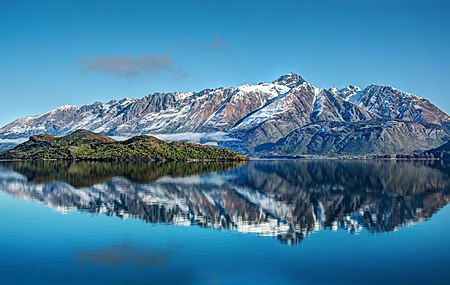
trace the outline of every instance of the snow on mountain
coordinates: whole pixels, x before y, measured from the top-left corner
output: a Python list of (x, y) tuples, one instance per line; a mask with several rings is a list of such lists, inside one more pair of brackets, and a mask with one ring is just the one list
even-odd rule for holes
[[(141, 134), (162, 135), (222, 133), (232, 140), (246, 144), (244, 152), (260, 144), (275, 142), (295, 130), (316, 121), (328, 121), (351, 122), (364, 121), (382, 117), (437, 124), (450, 133), (450, 117), (440, 110), (426, 99), (385, 86), (372, 85), (362, 90), (358, 87), (350, 85), (340, 90), (336, 88), (320, 89), (307, 82), (297, 74), (291, 72), (269, 83), (265, 82), (255, 85), (246, 84), (228, 88), (206, 89), (199, 92), (187, 92), (157, 93), (137, 99), (126, 98), (119, 101), (113, 100), (107, 103), (98, 102), (80, 107), (65, 105), (41, 115), (20, 118), (0, 129), (0, 139), (10, 139), (27, 138), (32, 135), (46, 133), (56, 135), (65, 135), (79, 129), (84, 129), (112, 136), (128, 137)], [(210, 137), (202, 136), (200, 141), (204, 143), (217, 143)]]
[(307, 82), (299, 75), (294, 73), (291, 73), (284, 75), (281, 76), (276, 80), (272, 82), (280, 85), (284, 85), (290, 88), (293, 88), (305, 82)]
[[(309, 120), (309, 114), (313, 109), (314, 102), (316, 94), (321, 90), (304, 81), (300, 84), (293, 85), (292, 82), (288, 81), (288, 85), (295, 86), (287, 92), (276, 97), (269, 101), (263, 106), (255, 112), (251, 113), (242, 120), (230, 131), (230, 132), (248, 130), (253, 129), (267, 123), (275, 123), (282, 125), (289, 120), (297, 121), (302, 123)], [(279, 80), (275, 82), (285, 82), (285, 79)]]
[(351, 98), (355, 97), (361, 90), (362, 89), (357, 86), (350, 85), (346, 87), (341, 89), (340, 90), (335, 87), (330, 88), (329, 91), (330, 92), (335, 95), (342, 97), (345, 101), (350, 101), (350, 97)]
[(450, 117), (426, 99), (413, 94), (400, 91), (390, 86), (370, 85), (363, 90), (355, 93), (353, 92), (346, 93), (339, 91), (339, 95), (347, 101), (351, 102), (361, 107), (370, 112), (375, 113), (382, 117), (400, 119), (408, 121), (433, 123), (435, 124), (442, 125), (448, 132), (450, 129)]
[(316, 100), (315, 98), (314, 107), (311, 116), (317, 116), (321, 114), (323, 112), (325, 99), (324, 98), (324, 91), (320, 89), (315, 89), (315, 94)]

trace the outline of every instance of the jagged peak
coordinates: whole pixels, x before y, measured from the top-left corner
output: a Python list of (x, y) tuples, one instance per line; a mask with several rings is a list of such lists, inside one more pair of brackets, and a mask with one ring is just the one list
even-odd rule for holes
[(364, 89), (363, 92), (366, 93), (370, 92), (372, 90), (379, 90), (382, 92), (386, 92), (384, 91), (388, 90), (393, 93), (398, 93), (402, 95), (403, 96), (411, 97), (420, 100), (424, 100), (426, 99), (422, 97), (414, 94), (402, 91), (394, 87), (389, 85), (385, 85), (371, 84)]
[(64, 104), (66, 105), (59, 106), (49, 112), (55, 112), (64, 111), (72, 109), (78, 109), (78, 107), (74, 105)]
[(351, 91), (355, 91), (357, 92), (363, 90), (359, 87), (354, 85), (349, 85), (339, 90), (340, 92)]
[(272, 83), (277, 84), (284, 85), (290, 88), (292, 88), (302, 84), (302, 83), (306, 82), (301, 76), (295, 73), (288, 73), (288, 74), (280, 76), (279, 78), (272, 82)]
[(340, 92), (338, 91), (340, 90), (336, 87), (332, 87), (327, 90), (334, 93)]
[(414, 95), (409, 93), (396, 89), (395, 87), (389, 85), (371, 84), (365, 88), (364, 87), (364, 91), (372, 89), (383, 90), (383, 91), (386, 90), (394, 91), (407, 94)]
[(363, 90), (359, 87), (354, 85), (349, 85), (345, 87), (340, 89), (339, 89), (335, 87), (332, 87), (327, 90), (329, 92), (336, 96), (340, 97), (346, 101), (352, 101), (351, 99), (355, 96), (356, 96)]
[(393, 86), (383, 85), (375, 84), (372, 84), (368, 85), (365, 89), (364, 87), (364, 91), (367, 91), (371, 89), (383, 89), (398, 90), (392, 87)]

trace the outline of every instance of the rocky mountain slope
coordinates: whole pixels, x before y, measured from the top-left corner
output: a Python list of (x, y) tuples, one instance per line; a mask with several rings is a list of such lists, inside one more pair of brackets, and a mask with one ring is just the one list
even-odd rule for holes
[(339, 95), (347, 101), (362, 107), (366, 110), (375, 113), (384, 118), (392, 118), (416, 122), (426, 122), (441, 125), (448, 133), (450, 130), (450, 123), (449, 116), (426, 99), (412, 94), (400, 91), (390, 86), (384, 86), (370, 85), (362, 91), (356, 92), (339, 92)]
[[(447, 204), (450, 198), (449, 169), (442, 169), (438, 162), (418, 163), (327, 161), (254, 161), (225, 172), (205, 173), (200, 177), (184, 171), (189, 168), (176, 163), (168, 170), (164, 164), (139, 164), (134, 167), (130, 165), (115, 169), (115, 177), (110, 177), (109, 164), (97, 167), (100, 171), (105, 169), (105, 175), (99, 172), (89, 174), (93, 166), (82, 162), (0, 162), (0, 189), (18, 198), (37, 201), (62, 212), (77, 210), (128, 218), (137, 218), (152, 223), (171, 223), (177, 225), (193, 225), (273, 236), (285, 243), (297, 243), (312, 232), (325, 229), (344, 230), (353, 233), (364, 229), (373, 233), (394, 231), (400, 227), (418, 222), (430, 217), (439, 209)], [(155, 180), (137, 182), (128, 174), (143, 169), (158, 169), (161, 176)], [(28, 170), (34, 165), (50, 172), (61, 171), (54, 182), (46, 176), (44, 180)], [(95, 177), (90, 184), (77, 184), (73, 179), (84, 179), (90, 175)], [(85, 175), (75, 178), (74, 173), (86, 167)], [(176, 167), (181, 167), (187, 176), (171, 175), (179, 172)], [(216, 164), (211, 171), (218, 169)], [(124, 169), (124, 175), (119, 172)]]
[(341, 122), (319, 122), (310, 124), (300, 128), (292, 132), (274, 144), (263, 144), (255, 148), (256, 154), (273, 156), (296, 155), (302, 155), (306, 154), (313, 155), (354, 154), (358, 155), (371, 154), (400, 153), (411, 153), (417, 150), (422, 150), (428, 146), (432, 146), (436, 147), (442, 145), (446, 140), (448, 136), (441, 126), (432, 124), (418, 123), (389, 119), (377, 119), (379, 120), (364, 121), (351, 123)]
[[(201, 142), (220, 145), (248, 154), (256, 154), (255, 148), (268, 143), (274, 143), (301, 128), (316, 122), (337, 122), (350, 123), (375, 120), (380, 118), (395, 119), (419, 123), (429, 123), (440, 126), (446, 133), (450, 133), (450, 117), (427, 100), (415, 95), (399, 91), (389, 86), (372, 85), (364, 89), (354, 86), (348, 86), (340, 90), (336, 88), (320, 89), (305, 81), (301, 76), (291, 73), (280, 77), (272, 82), (262, 82), (256, 85), (247, 84), (228, 88), (206, 89), (199, 92), (191, 92), (155, 93), (139, 99), (126, 99), (104, 103), (97, 102), (93, 104), (80, 107), (65, 105), (42, 115), (20, 118), (0, 129), (0, 139), (10, 139), (27, 138), (32, 135), (46, 133), (56, 135), (65, 135), (79, 129), (85, 129), (111, 136), (129, 137), (142, 134), (158, 135), (163, 139)], [(421, 144), (423, 150), (434, 148), (434, 144), (429, 145)], [(415, 135), (409, 132), (402, 143), (408, 143), (407, 139)], [(410, 128), (402, 130), (407, 133)], [(432, 125), (424, 124), (425, 128)]]
[(124, 141), (116, 141), (112, 138), (85, 130), (78, 130), (66, 136), (60, 137), (48, 135), (37, 135), (30, 137), (29, 141), (21, 144), (11, 150), (5, 151), (0, 153), (0, 159), (50, 159), (73, 160), (143, 160), (173, 161), (182, 160), (209, 160), (232, 161), (245, 161), (249, 159), (231, 150), (212, 147), (189, 143), (177, 142), (168, 143), (153, 137), (144, 135), (133, 137)]

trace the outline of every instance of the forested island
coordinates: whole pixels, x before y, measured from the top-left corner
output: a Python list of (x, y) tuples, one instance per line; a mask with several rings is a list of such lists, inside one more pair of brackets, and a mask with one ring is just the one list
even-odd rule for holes
[(41, 160), (45, 159), (66, 160), (114, 161), (247, 161), (248, 158), (236, 152), (226, 149), (184, 142), (165, 142), (154, 137), (145, 135), (136, 136), (124, 141), (118, 141), (104, 135), (85, 130), (78, 130), (68, 135), (60, 137), (49, 135), (39, 135), (31, 136), (29, 140), (17, 146), (13, 149), (1, 152), (0, 159)]

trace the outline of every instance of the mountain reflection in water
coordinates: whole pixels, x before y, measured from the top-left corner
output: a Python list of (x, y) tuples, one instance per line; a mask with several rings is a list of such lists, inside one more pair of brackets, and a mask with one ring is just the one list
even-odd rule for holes
[(373, 233), (394, 231), (400, 227), (427, 219), (448, 203), (450, 196), (450, 166), (441, 162), (340, 161), (252, 161), (246, 164), (209, 162), (201, 163), (119, 163), (36, 161), (0, 162), (0, 189), (18, 198), (39, 201), (61, 212), (77, 210), (128, 218), (137, 218), (150, 223), (166, 223), (188, 226), (192, 225), (253, 233), (263, 236), (273, 236), (284, 243), (295, 244), (312, 232), (323, 229), (339, 230), (343, 229), (355, 234), (365, 229)]

